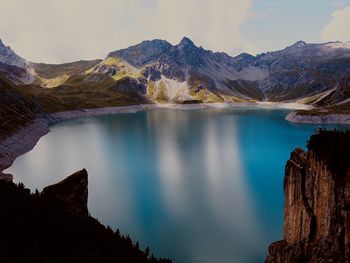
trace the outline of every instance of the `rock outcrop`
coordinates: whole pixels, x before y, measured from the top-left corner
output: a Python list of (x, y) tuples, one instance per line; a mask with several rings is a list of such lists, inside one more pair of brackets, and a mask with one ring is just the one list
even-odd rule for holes
[(88, 176), (87, 172), (84, 168), (83, 170), (77, 172), (71, 175), (62, 181), (58, 183), (44, 188), (42, 194), (59, 200), (64, 203), (69, 210), (75, 213), (79, 213), (83, 215), (88, 215), (88, 209), (87, 205), (88, 201)]
[(269, 248), (269, 254), (265, 262), (349, 262), (350, 258), (350, 132), (320, 131), (320, 133), (312, 136), (308, 144), (308, 151), (306, 152), (299, 148), (292, 152), (290, 159), (287, 163), (284, 181), (284, 233), (283, 240), (273, 243)]

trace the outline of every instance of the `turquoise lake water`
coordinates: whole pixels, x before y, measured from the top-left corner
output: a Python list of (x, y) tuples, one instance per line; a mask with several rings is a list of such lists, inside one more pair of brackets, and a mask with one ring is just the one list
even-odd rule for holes
[(253, 109), (209, 109), (188, 111), (180, 110), (161, 110), (86, 118), (62, 122), (51, 127), (51, 132), (40, 140), (35, 148), (17, 159), (12, 167), (6, 171), (15, 175), (15, 182), (20, 181), (33, 190), (38, 189), (59, 181), (75, 171), (86, 168), (89, 174), (89, 210), (94, 217), (138, 241), (144, 249), (147, 245), (156, 256), (171, 257), (176, 263), (211, 262), (263, 262), (269, 244), (282, 238), (283, 218), (283, 185), (284, 167), (292, 150), (299, 146), (305, 149), (306, 141), (318, 126), (287, 123), (284, 118), (288, 111)]

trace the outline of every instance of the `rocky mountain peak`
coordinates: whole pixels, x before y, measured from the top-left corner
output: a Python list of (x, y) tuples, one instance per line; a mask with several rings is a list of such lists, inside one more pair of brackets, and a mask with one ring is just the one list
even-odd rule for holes
[(294, 44), (290, 47), (299, 48), (306, 46), (308, 44), (304, 41), (300, 40), (298, 41)]
[(0, 52), (5, 50), (8, 51), (12, 51), (11, 47), (10, 46), (6, 46), (2, 40), (0, 38)]
[(164, 40), (159, 39), (155, 39), (153, 40), (149, 40), (141, 42), (138, 46), (137, 44), (136, 47), (140, 48), (141, 50), (148, 51), (151, 49), (152, 49), (159, 52), (164, 52), (170, 48), (171, 46), (171, 44)]
[(187, 37), (184, 37), (180, 42), (179, 44), (174, 47), (175, 53), (174, 51), (172, 55), (171, 53), (170, 55), (176, 62), (185, 67), (190, 67), (195, 68), (199, 67), (203, 64), (206, 57), (212, 54), (212, 52), (210, 51), (206, 51), (202, 48), (196, 46), (192, 40)]
[(235, 57), (233, 58), (236, 60), (244, 62), (246, 61), (253, 62), (256, 58), (254, 56), (244, 52), (245, 53), (242, 53)]
[(27, 67), (27, 61), (16, 54), (9, 46), (5, 46), (3, 42), (0, 39), (0, 63), (2, 63), (8, 65), (14, 66), (24, 69), (28, 68)]
[(167, 52), (172, 46), (171, 44), (164, 40), (156, 39), (154, 40), (150, 40), (144, 41), (138, 44), (125, 49), (118, 50), (110, 53), (107, 57), (117, 57), (122, 59), (134, 66), (138, 66), (139, 67), (151, 62), (153, 62), (157, 59), (163, 54)]
[(18, 55), (8, 46), (6, 46), (0, 39), (0, 72), (4, 73), (9, 79), (15, 83), (32, 83), (34, 80), (34, 73), (31, 63), (24, 59)]
[(182, 48), (185, 47), (196, 47), (194, 43), (191, 39), (187, 37), (183, 37), (179, 44), (178, 43), (178, 47)]

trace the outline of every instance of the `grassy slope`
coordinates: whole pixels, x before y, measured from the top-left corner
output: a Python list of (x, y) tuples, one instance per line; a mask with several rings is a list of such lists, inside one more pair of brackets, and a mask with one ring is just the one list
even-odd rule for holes
[(101, 62), (101, 60), (97, 60), (85, 61), (84, 60), (75, 62), (62, 64), (42, 64), (44, 63), (33, 64), (37, 77), (35, 83), (44, 87), (49, 88), (56, 87), (64, 83), (70, 76), (77, 75), (81, 74)]
[(83, 60), (81, 61), (74, 62), (70, 63), (58, 64), (53, 64), (35, 63), (33, 64), (35, 71), (39, 76), (43, 78), (48, 79), (56, 78), (63, 75), (74, 75), (79, 74), (93, 67), (102, 61), (100, 60), (93, 60), (89, 61)]
[(0, 76), (0, 140), (6, 137), (35, 119), (38, 114), (43, 113), (53, 113), (61, 111), (85, 109), (86, 108), (95, 108), (115, 106), (119, 106), (134, 105), (142, 103), (151, 103), (142, 93), (130, 88), (130, 80), (127, 78), (123, 78), (116, 81), (108, 77), (104, 77), (99, 81), (88, 80), (81, 75), (76, 75), (68, 79), (65, 84), (55, 88), (43, 88), (37, 85), (24, 85), (16, 86), (7, 80), (6, 77)]
[(12, 133), (20, 127), (22, 127), (32, 121), (41, 110), (38, 104), (28, 96), (25, 95), (22, 90), (16, 87), (4, 78), (0, 76), (0, 140)]
[(52, 113), (61, 111), (82, 109), (89, 108), (96, 108), (114, 106), (119, 106), (132, 105), (149, 102), (142, 94), (131, 90), (129, 93), (119, 91), (118, 88), (124, 85), (125, 80), (114, 81), (108, 77), (100, 82), (91, 81), (91, 82), (85, 80), (79, 76), (75, 76), (68, 79), (65, 84), (55, 88), (46, 89), (36, 86), (27, 87), (23, 86), (22, 88), (28, 96), (37, 101), (45, 113)]

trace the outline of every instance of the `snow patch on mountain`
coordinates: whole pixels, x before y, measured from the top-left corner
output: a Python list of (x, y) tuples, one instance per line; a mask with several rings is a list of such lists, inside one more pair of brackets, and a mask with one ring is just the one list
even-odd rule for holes
[(156, 90), (155, 95), (155, 97), (158, 97), (161, 92), (164, 92), (167, 97), (168, 101), (174, 102), (178, 101), (182, 101), (191, 100), (192, 98), (189, 92), (188, 82), (186, 81), (179, 81), (165, 77), (166, 76), (162, 75), (160, 80), (157, 80), (155, 83)]

